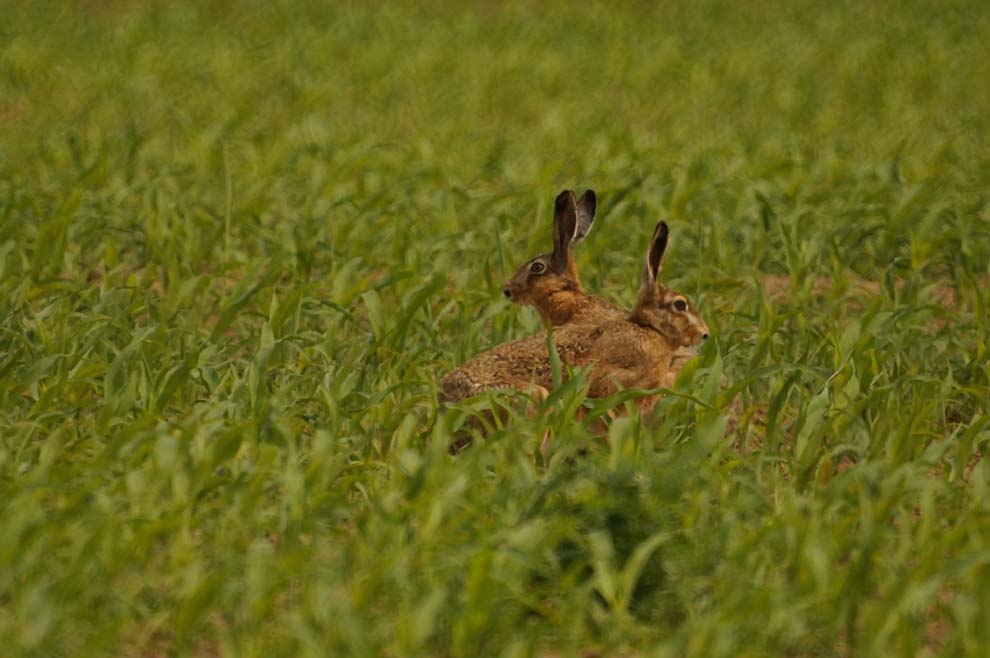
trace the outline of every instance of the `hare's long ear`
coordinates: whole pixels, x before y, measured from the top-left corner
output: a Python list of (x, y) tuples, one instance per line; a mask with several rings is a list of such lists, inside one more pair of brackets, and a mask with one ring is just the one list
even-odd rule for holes
[(575, 243), (587, 236), (591, 229), (595, 216), (597, 202), (595, 191), (588, 189), (577, 202), (577, 229), (574, 239)]
[(563, 272), (569, 265), (571, 260), (570, 247), (575, 238), (578, 226), (577, 219), (577, 206), (573, 192), (569, 190), (564, 190), (556, 197), (555, 204), (553, 230), (553, 240), (554, 248), (551, 257), (551, 269), (557, 272)]
[(661, 220), (656, 226), (647, 253), (642, 274), (640, 294), (651, 293), (656, 288), (662, 268), (662, 261), (668, 242), (669, 230), (665, 221)]

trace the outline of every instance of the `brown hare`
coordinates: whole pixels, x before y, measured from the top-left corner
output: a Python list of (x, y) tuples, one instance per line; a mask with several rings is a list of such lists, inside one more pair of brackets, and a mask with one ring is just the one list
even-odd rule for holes
[(596, 209), (596, 196), (593, 190), (587, 190), (578, 201), (571, 190), (565, 190), (556, 197), (553, 224), (553, 253), (536, 255), (521, 265), (503, 288), (504, 295), (515, 303), (533, 306), (547, 326), (558, 326), (569, 323), (595, 323), (624, 317), (625, 312), (604, 299), (584, 292), (581, 286), (572, 252), (573, 245), (583, 239), (591, 231)]
[[(669, 231), (666, 223), (662, 221), (657, 224), (646, 255), (637, 302), (634, 308), (623, 317), (594, 324), (565, 324), (554, 330), (554, 342), (561, 362), (569, 367), (588, 368), (589, 398), (606, 397), (621, 388), (657, 388), (671, 385), (671, 365), (683, 365), (675, 357), (697, 346), (708, 337), (708, 328), (686, 297), (663, 286), (659, 281), (662, 260), (667, 246)], [(493, 389), (526, 390), (543, 396), (552, 386), (551, 368), (545, 335), (539, 334), (504, 343), (478, 355), (444, 377), (440, 384), (440, 401), (453, 402)], [(651, 400), (643, 400), (643, 406), (651, 404)]]

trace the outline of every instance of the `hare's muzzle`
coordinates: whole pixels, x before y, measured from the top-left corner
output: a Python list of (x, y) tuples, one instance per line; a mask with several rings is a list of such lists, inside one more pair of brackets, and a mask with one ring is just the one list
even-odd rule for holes
[(503, 285), (503, 293), (505, 297), (511, 300), (512, 298), (512, 292), (509, 286), (505, 285), (504, 287)]

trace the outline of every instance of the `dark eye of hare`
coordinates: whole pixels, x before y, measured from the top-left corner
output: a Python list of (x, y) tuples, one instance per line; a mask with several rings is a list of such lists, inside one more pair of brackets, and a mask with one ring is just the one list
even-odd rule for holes
[(687, 309), (687, 302), (682, 299), (678, 299), (674, 301), (674, 307), (676, 311), (682, 312)]
[(532, 263), (530, 267), (530, 271), (535, 274), (541, 274), (546, 270), (545, 265), (541, 262), (537, 261), (537, 262)]

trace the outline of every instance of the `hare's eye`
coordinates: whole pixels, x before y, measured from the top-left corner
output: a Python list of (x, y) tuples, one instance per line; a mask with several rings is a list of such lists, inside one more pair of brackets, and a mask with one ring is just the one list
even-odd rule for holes
[(532, 263), (530, 267), (530, 271), (535, 274), (540, 274), (544, 272), (546, 268), (542, 262), (537, 261), (537, 262)]
[(675, 309), (680, 312), (687, 310), (687, 303), (683, 298), (675, 300), (673, 305)]

